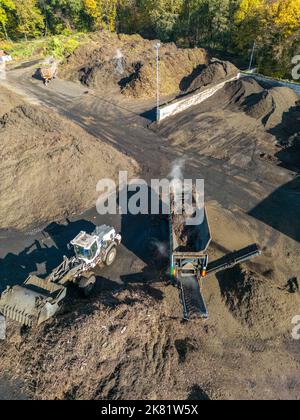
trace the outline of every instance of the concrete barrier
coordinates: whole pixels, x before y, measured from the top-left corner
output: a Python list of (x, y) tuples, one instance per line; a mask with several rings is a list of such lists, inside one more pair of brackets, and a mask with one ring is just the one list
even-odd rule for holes
[(212, 96), (218, 91), (224, 87), (227, 83), (231, 82), (240, 78), (240, 72), (238, 75), (232, 78), (218, 84), (210, 88), (204, 90), (198, 93), (192, 94), (180, 99), (174, 101), (166, 105), (161, 107), (159, 111), (159, 122), (165, 119), (168, 117), (173, 116), (186, 110), (193, 106), (197, 105), (206, 100)]
[(275, 86), (283, 86), (288, 87), (293, 90), (300, 95), (300, 85), (291, 82), (287, 82), (281, 81), (263, 76), (259, 74), (239, 73), (238, 75), (230, 79), (220, 83), (212, 87), (197, 93), (191, 94), (182, 98), (175, 100), (169, 104), (162, 106), (159, 111), (159, 122), (167, 118), (178, 114), (192, 107), (201, 103), (211, 97), (228, 83), (238, 79), (242, 77), (251, 77), (255, 79), (259, 82), (267, 82)]

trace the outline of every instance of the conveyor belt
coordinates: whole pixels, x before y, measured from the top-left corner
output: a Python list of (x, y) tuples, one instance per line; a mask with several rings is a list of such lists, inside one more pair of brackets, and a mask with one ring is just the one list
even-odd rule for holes
[(199, 283), (197, 279), (192, 276), (188, 277), (179, 275), (178, 278), (178, 285), (179, 285), (181, 301), (183, 306), (183, 319), (188, 320), (197, 318), (208, 319), (208, 314), (204, 299), (202, 295)]
[(253, 243), (253, 245), (247, 247), (241, 250), (227, 255), (218, 260), (212, 262), (208, 264), (207, 275), (215, 274), (216, 273), (233, 267), (239, 264), (247, 261), (257, 256), (261, 255), (261, 251), (257, 245)]

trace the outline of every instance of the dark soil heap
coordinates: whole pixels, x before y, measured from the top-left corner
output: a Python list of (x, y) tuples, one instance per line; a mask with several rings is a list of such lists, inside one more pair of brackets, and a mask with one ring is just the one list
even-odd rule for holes
[(239, 71), (231, 62), (215, 60), (210, 62), (207, 66), (198, 66), (191, 76), (187, 77), (182, 84), (182, 90), (188, 92), (192, 92), (203, 87), (223, 81), (234, 77), (238, 75)]
[[(272, 87), (268, 89), (263, 88), (258, 82), (251, 78), (247, 78), (232, 82), (224, 87), (225, 98), (229, 104), (238, 106), (241, 109), (248, 115), (260, 121), (266, 129), (271, 129), (281, 124), (286, 113), (287, 113), (296, 105), (300, 98), (294, 91), (286, 87)], [(291, 123), (294, 125), (295, 121)]]
[(59, 116), (51, 110), (43, 110), (35, 106), (25, 104), (16, 107), (6, 114), (0, 120), (0, 153), (1, 157), (0, 166), (1, 178), (0, 193), (1, 197), (0, 210), (0, 228), (25, 228), (33, 224), (39, 224), (63, 218), (74, 213), (78, 214), (94, 206), (97, 198), (96, 187), (99, 180), (106, 178), (118, 179), (118, 169), (127, 169), (133, 174), (137, 169), (137, 164), (131, 159), (87, 133), (83, 129)]
[(231, 270), (225, 272), (220, 275), (220, 285), (223, 296), (227, 304), (234, 315), (242, 324), (257, 331), (263, 336), (269, 336), (271, 332), (279, 334), (286, 330), (286, 319), (292, 320), (298, 310), (300, 302), (299, 285), (297, 279), (292, 279), (284, 286), (278, 284), (272, 272), (266, 272), (264, 276), (258, 273), (239, 266)]
[(18, 105), (22, 104), (22, 99), (18, 96), (12, 93), (8, 90), (1, 86), (0, 91), (0, 117), (4, 114), (10, 111), (10, 110)]
[[(103, 294), (92, 301), (72, 301), (69, 307), (65, 306), (65, 313), (34, 330), (30, 331), (27, 338), (19, 336), (11, 327), (8, 340), (9, 346), (0, 346), (1, 364), (14, 360), (15, 370), (25, 378), (25, 382), (33, 397), (39, 399), (136, 399), (159, 398), (164, 387), (174, 380), (170, 375), (171, 358), (176, 362), (168, 333), (167, 325), (160, 317), (161, 305), (140, 289), (120, 292), (111, 295)], [(107, 303), (102, 305), (101, 300)]]

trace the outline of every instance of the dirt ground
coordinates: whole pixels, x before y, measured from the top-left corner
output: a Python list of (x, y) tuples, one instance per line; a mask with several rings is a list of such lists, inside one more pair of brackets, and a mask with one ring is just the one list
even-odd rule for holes
[(17, 95), (1, 86), (0, 101), (0, 115), (2, 116), (13, 108), (21, 104), (22, 104), (22, 98)]
[(0, 213), (0, 228), (5, 229), (11, 228), (23, 229), (33, 225), (38, 225), (80, 213), (94, 206), (99, 194), (96, 190), (97, 182), (104, 178), (108, 178), (118, 181), (119, 170), (128, 170), (130, 176), (138, 172), (138, 165), (134, 160), (122, 154), (113, 148), (87, 133), (78, 126), (62, 118), (50, 109), (45, 109), (25, 103), (18, 104), (22, 100), (12, 94), (1, 91), (0, 97), (3, 104), (1, 108), (7, 112), (0, 117), (0, 154), (6, 158), (1, 159), (0, 166), (2, 177), (0, 189), (1, 196)]
[[(177, 289), (165, 282), (168, 239), (156, 243), (156, 260), (146, 246), (153, 233), (145, 219), (136, 225), (137, 217), (121, 219), (124, 246), (114, 272), (99, 274), (97, 291), (91, 300), (82, 300), (72, 288), (60, 315), (40, 327), (27, 330), (9, 322), (7, 330), (7, 341), (0, 344), (0, 369), (7, 377), (23, 381), (26, 396), (36, 399), (176, 399), (199, 400), (222, 399), (300, 399), (300, 361), (299, 342), (292, 338), (292, 319), (300, 312), (300, 299), (298, 270), (300, 261), (299, 198), (299, 98), (290, 90), (262, 86), (250, 78), (231, 83), (207, 101), (148, 130), (140, 122), (137, 116), (117, 110), (119, 130), (106, 127), (115, 120), (114, 112), (106, 112), (99, 97), (80, 98), (77, 105), (80, 110), (87, 106), (86, 115), (80, 115), (86, 127), (105, 132), (106, 144), (116, 144), (137, 162), (121, 161), (132, 168), (143, 167), (142, 175), (151, 177), (158, 166), (168, 170), (166, 160), (172, 160), (175, 155), (185, 161), (184, 177), (205, 177), (208, 216), (214, 241), (208, 250), (210, 261), (253, 243), (259, 244), (263, 255), (250, 262), (206, 279), (203, 291), (210, 316), (208, 321), (182, 322), (182, 310)], [(8, 134), (13, 132), (10, 120), (21, 137), (19, 148), (26, 143), (21, 134), (22, 125), (39, 134), (41, 120), (44, 138), (53, 138), (52, 123), (45, 131), (44, 116), (34, 108), (12, 103), (4, 113), (12, 109), (2, 121), (2, 126), (7, 121)], [(81, 65), (91, 62), (91, 52), (97, 51), (98, 37), (103, 35), (96, 35), (95, 44), (70, 57), (65, 69), (65, 76), (78, 81), (78, 59)], [(0, 266), (6, 270), (4, 279), (9, 278), (9, 271), (5, 261), (24, 264), (24, 252), (13, 258), (0, 260)], [(202, 83), (200, 68), (193, 73), (194, 68), (184, 72), (189, 79), (185, 89), (193, 83)], [(86, 167), (95, 156), (78, 154), (67, 157)], [(99, 83), (91, 77), (91, 86), (103, 86), (103, 72), (96, 65)], [(70, 119), (77, 115), (77, 106), (63, 103)], [(110, 82), (109, 93), (119, 91), (119, 83), (105, 72)], [(116, 271), (121, 278), (133, 276), (134, 280), (115, 283)], [(159, 231), (164, 220), (153, 218), (152, 222)], [(95, 140), (84, 132), (79, 139), (87, 139), (90, 146)], [(55, 114), (56, 126), (69, 124)], [(128, 41), (142, 44), (143, 40), (124, 37), (127, 46)], [(73, 150), (73, 135), (66, 145), (67, 151)], [(49, 101), (50, 94), (31, 89)], [(53, 103), (60, 103), (62, 91), (57, 98), (53, 92)], [(21, 162), (25, 154), (21, 153), (13, 151)], [(39, 254), (38, 263), (48, 260)], [(77, 191), (84, 191), (81, 179)], [(100, 62), (104, 53), (99, 50)], [(11, 148), (17, 140), (13, 137)], [(178, 85), (178, 79), (170, 91)]]
[[(129, 97), (140, 98), (156, 97), (156, 55), (154, 46), (158, 41), (148, 41), (137, 35), (119, 35), (107, 32), (102, 32), (94, 35), (90, 43), (76, 49), (74, 53), (69, 57), (61, 67), (59, 71), (60, 76), (73, 81), (79, 81), (87, 86), (110, 96), (121, 94)], [(204, 49), (178, 49), (174, 43), (160, 45), (160, 87), (162, 95), (177, 94), (181, 89), (181, 82), (200, 65), (208, 64), (208, 55)]]

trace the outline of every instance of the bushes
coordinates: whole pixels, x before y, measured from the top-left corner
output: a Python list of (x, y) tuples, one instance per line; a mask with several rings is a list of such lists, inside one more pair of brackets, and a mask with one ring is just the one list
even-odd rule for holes
[(69, 37), (61, 36), (57, 36), (50, 38), (45, 48), (45, 55), (49, 55), (54, 57), (58, 59), (61, 59), (73, 53), (79, 46), (85, 42), (86, 35), (82, 34), (76, 34)]
[(14, 61), (16, 61), (33, 58), (42, 58), (48, 56), (52, 56), (58, 59), (62, 59), (73, 53), (77, 47), (88, 41), (88, 35), (80, 33), (78, 34), (73, 34), (70, 36), (64, 36), (64, 35), (38, 39), (39, 40), (23, 41), (14, 43), (10, 41), (0, 41), (0, 49), (4, 50), (13, 56)]
[(0, 39), (0, 50), (9, 51), (13, 48), (13, 43), (11, 41), (7, 41), (3, 40), (2, 42)]

